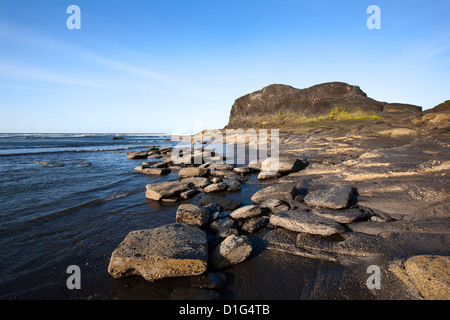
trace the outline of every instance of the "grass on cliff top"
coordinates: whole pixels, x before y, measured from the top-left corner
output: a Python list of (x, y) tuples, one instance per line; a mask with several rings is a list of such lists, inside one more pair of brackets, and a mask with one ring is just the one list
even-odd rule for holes
[(312, 127), (321, 124), (329, 123), (332, 124), (336, 122), (343, 124), (364, 121), (374, 121), (384, 119), (380, 116), (375, 114), (369, 114), (359, 109), (349, 111), (344, 108), (335, 107), (328, 114), (316, 117), (306, 117), (305, 115), (301, 115), (290, 113), (284, 113), (280, 112), (275, 116), (267, 119), (263, 119), (258, 123), (262, 127), (285, 126), (293, 126), (302, 125)]

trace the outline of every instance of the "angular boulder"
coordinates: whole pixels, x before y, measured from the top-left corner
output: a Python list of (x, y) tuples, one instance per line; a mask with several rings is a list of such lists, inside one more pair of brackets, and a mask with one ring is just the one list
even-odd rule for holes
[(422, 297), (427, 300), (450, 300), (450, 276), (449, 272), (450, 268), (450, 257), (437, 255), (419, 255), (408, 258), (406, 261), (395, 261), (390, 263), (389, 270), (395, 274), (408, 286), (413, 289), (417, 290)]
[(344, 233), (344, 228), (334, 220), (322, 217), (312, 213), (298, 209), (291, 211), (284, 211), (272, 214), (270, 218), (270, 223), (276, 226), (292, 231), (312, 234), (326, 236), (330, 236), (335, 234)]
[(233, 211), (229, 216), (234, 219), (245, 219), (255, 217), (261, 214), (262, 212), (261, 208), (257, 205), (250, 205), (239, 208)]
[(270, 157), (265, 159), (261, 164), (261, 172), (269, 172), (288, 173), (297, 172), (302, 170), (307, 167), (307, 163), (298, 159), (287, 156), (281, 156), (277, 157)]
[(245, 221), (241, 227), (242, 230), (247, 232), (251, 234), (254, 233), (267, 226), (269, 222), (269, 217), (265, 216), (258, 216), (256, 217), (250, 218), (245, 220)]
[(210, 263), (213, 268), (218, 269), (225, 269), (242, 262), (248, 258), (253, 250), (252, 246), (250, 242), (246, 236), (241, 236), (229, 235), (226, 239), (221, 242), (211, 253), (210, 258)]
[(209, 211), (202, 207), (197, 206), (192, 204), (183, 204), (178, 207), (176, 214), (176, 223), (183, 223), (200, 227), (204, 227), (209, 221), (210, 215)]
[(112, 254), (108, 268), (108, 272), (117, 279), (133, 275), (140, 275), (146, 280), (151, 281), (168, 277), (193, 276), (202, 274), (207, 271), (208, 257), (208, 245), (206, 232), (196, 227), (183, 224), (171, 224), (151, 229), (134, 231), (130, 232)]
[(220, 183), (215, 183), (211, 184), (204, 188), (204, 192), (208, 193), (219, 192), (223, 191), (227, 189), (227, 184), (224, 182), (218, 182)]
[(143, 173), (149, 175), (165, 175), (170, 173), (171, 171), (170, 169), (166, 168), (144, 168), (140, 171)]
[(214, 204), (218, 204), (222, 209), (227, 210), (234, 210), (239, 207), (241, 203), (233, 199), (231, 199), (219, 196), (211, 195), (206, 195), (200, 199), (200, 203), (201, 205)]
[(328, 189), (324, 189), (311, 192), (307, 194), (304, 198), (304, 202), (310, 206), (323, 207), (333, 209), (343, 209), (348, 207), (352, 201), (354, 201), (357, 193), (355, 188), (351, 186), (338, 186)]
[(336, 210), (320, 208), (315, 208), (312, 212), (320, 216), (327, 218), (332, 219), (339, 223), (348, 224), (362, 219), (367, 218), (367, 214), (359, 209), (352, 209)]
[(179, 181), (188, 184), (195, 189), (204, 188), (210, 184), (211, 182), (209, 178), (203, 177), (188, 177), (190, 178), (185, 178)]
[(272, 212), (273, 213), (289, 210), (289, 205), (285, 203), (285, 202), (278, 199), (270, 199), (266, 200), (259, 205), (262, 208), (266, 208)]
[(189, 189), (189, 184), (177, 181), (169, 181), (165, 182), (150, 184), (146, 185), (146, 198), (157, 201), (174, 196), (176, 196), (182, 192)]
[(224, 181), (226, 183), (226, 187), (227, 191), (237, 191), (241, 189), (241, 183), (238, 181), (234, 179), (231, 179)]
[(138, 152), (127, 152), (127, 159), (132, 159), (147, 158), (148, 154), (148, 152), (146, 151), (142, 151)]
[(185, 168), (181, 168), (179, 172), (179, 176), (180, 178), (199, 177), (204, 177), (209, 175), (209, 169), (205, 168), (197, 167), (187, 167)]
[(251, 198), (252, 202), (259, 204), (269, 199), (276, 199), (287, 202), (291, 201), (295, 196), (297, 191), (294, 184), (290, 183), (285, 184), (279, 184), (270, 186), (263, 189), (255, 193)]

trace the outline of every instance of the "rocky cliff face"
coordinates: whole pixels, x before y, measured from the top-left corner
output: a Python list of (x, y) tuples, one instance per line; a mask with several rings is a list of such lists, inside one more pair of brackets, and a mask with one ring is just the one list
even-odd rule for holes
[(316, 85), (305, 89), (297, 89), (290, 86), (278, 84), (269, 85), (261, 90), (251, 93), (237, 99), (232, 107), (227, 128), (240, 127), (258, 126), (262, 119), (276, 116), (280, 114), (291, 114), (308, 117), (315, 117), (328, 114), (335, 108), (348, 111), (359, 110), (368, 114), (399, 114), (416, 114), (421, 112), (421, 107), (409, 105), (380, 102), (368, 97), (359, 87), (340, 82), (333, 82)]

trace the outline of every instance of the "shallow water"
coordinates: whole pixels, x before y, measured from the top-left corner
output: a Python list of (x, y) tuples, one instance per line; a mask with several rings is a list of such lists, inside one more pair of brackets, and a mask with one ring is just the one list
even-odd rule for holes
[(165, 211), (163, 205), (146, 202), (144, 194), (146, 184), (160, 180), (176, 179), (176, 174), (171, 174), (164, 177), (154, 177), (135, 172), (133, 168), (144, 160), (126, 160), (126, 151), (145, 150), (151, 145), (160, 147), (175, 144), (166, 140), (168, 136), (158, 135), (122, 135), (124, 140), (112, 140), (115, 135), (95, 134), (58, 135), (52, 134), (0, 134), (0, 296), (4, 298), (39, 292), (38, 288), (51, 286), (49, 281), (54, 275), (54, 271), (47, 270), (65, 261), (80, 257), (74, 264), (87, 264), (101, 256), (110, 254), (110, 249), (130, 231), (137, 228), (146, 228), (166, 223), (170, 220), (161, 213)]
[[(163, 147), (177, 144), (169, 141), (165, 135), (122, 135), (124, 140), (112, 140), (115, 135), (95, 134), (36, 134), (0, 134), (0, 242), (0, 299), (51, 299), (86, 298), (101, 299), (120, 298), (161, 299), (168, 298), (166, 286), (175, 287), (183, 286), (183, 279), (172, 279), (152, 284), (144, 281), (141, 285), (148, 294), (136, 294), (129, 282), (142, 282), (135, 279), (115, 280), (106, 272), (111, 253), (130, 231), (151, 228), (174, 222), (178, 204), (159, 203), (145, 199), (145, 184), (178, 179), (178, 172), (174, 171), (165, 176), (148, 176), (133, 170), (143, 159), (130, 160), (126, 158), (126, 151), (146, 150), (149, 146)], [(240, 191), (220, 195), (235, 199), (245, 204), (250, 204), (250, 196), (260, 188), (256, 182), (256, 175), (251, 175)], [(81, 272), (82, 290), (68, 290), (66, 285), (68, 265), (79, 265)], [(195, 198), (184, 202), (196, 202)]]

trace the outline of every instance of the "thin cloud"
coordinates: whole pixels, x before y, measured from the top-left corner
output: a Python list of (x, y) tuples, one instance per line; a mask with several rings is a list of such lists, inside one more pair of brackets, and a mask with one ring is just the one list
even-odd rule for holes
[[(43, 50), (48, 51), (67, 54), (67, 53), (78, 58), (82, 57), (86, 60), (97, 65), (104, 66), (113, 70), (124, 72), (132, 76), (141, 78), (166, 84), (173, 84), (170, 79), (163, 75), (145, 68), (106, 58), (103, 56), (87, 50), (55, 40), (25, 28), (0, 22), (0, 39), (15, 42)], [(64, 82), (74, 84), (82, 84), (84, 81), (74, 81), (62, 76), (58, 76), (54, 73), (48, 71), (44, 73), (41, 69), (42, 72), (32, 72), (28, 78), (33, 78), (52, 81), (58, 79)], [(26, 72), (21, 72), (23, 68), (16, 68), (20, 75), (26, 76)]]

